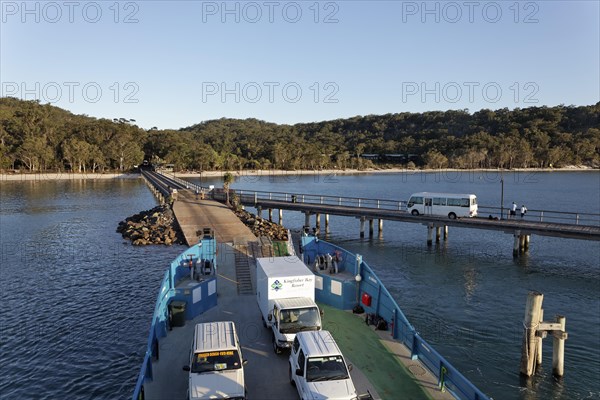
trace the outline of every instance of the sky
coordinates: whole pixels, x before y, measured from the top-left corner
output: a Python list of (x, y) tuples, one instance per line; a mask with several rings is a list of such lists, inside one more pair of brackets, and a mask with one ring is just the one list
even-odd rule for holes
[(141, 128), (177, 129), (217, 118), (251, 118), (289, 124), (346, 118), (361, 115), (460, 109), (470, 110), (566, 105), (591, 105), (600, 101), (600, 1), (590, 1), (252, 1), (1, 1), (0, 6), (0, 96), (42, 101), (81, 114), (102, 118), (133, 118)]

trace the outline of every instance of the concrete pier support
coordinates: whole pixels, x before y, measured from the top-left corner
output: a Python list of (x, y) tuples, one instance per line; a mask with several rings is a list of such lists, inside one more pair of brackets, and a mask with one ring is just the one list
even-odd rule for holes
[[(536, 352), (536, 368), (541, 365), (543, 360), (542, 353), (542, 341), (543, 337), (540, 335), (536, 335), (537, 340), (536, 347), (537, 345)], [(540, 311), (540, 318), (539, 322), (542, 323), (544, 314), (544, 310), (543, 307)]]
[(328, 234), (330, 232), (329, 227), (329, 214), (325, 214), (325, 232)]
[(305, 221), (304, 226), (310, 227), (310, 212), (306, 212), (304, 213), (305, 215)]
[(446, 224), (444, 227), (443, 239), (446, 240), (447, 240), (448, 236), (448, 227)]
[(543, 294), (536, 292), (530, 292), (528, 295), (524, 320), (523, 325), (525, 329), (523, 336), (520, 373), (528, 377), (532, 376), (535, 371), (535, 366), (537, 346), (537, 339), (536, 334), (540, 319), (543, 299)]
[(273, 220), (273, 210), (274, 209), (270, 208), (268, 210), (268, 218), (269, 222), (272, 222)]
[(441, 234), (441, 227), (436, 227), (435, 230), (436, 228), (436, 233), (435, 237), (436, 243), (438, 243), (440, 242)]
[(433, 224), (428, 224), (427, 229), (427, 244), (428, 246), (432, 246), (433, 242), (433, 228), (434, 228)]
[(522, 253), (528, 252), (530, 243), (530, 235), (521, 233), (523, 232), (518, 230), (514, 232), (514, 235), (513, 256), (517, 256)]
[(374, 221), (371, 217), (371, 219), (369, 219), (369, 237), (373, 237), (374, 229)]
[(565, 330), (566, 324), (566, 317), (558, 315), (555, 319), (556, 323), (560, 324), (561, 328), (561, 331), (553, 331), (553, 358), (552, 362), (553, 374), (558, 377), (562, 377), (564, 374), (564, 342), (567, 337)]
[(259, 206), (257, 208), (257, 216), (260, 218), (262, 218), (261, 213), (262, 215), (262, 208), (263, 207)]
[(360, 217), (360, 238), (364, 238), (365, 234), (365, 222), (366, 218), (364, 217)]
[(283, 210), (281, 209), (279, 209), (278, 218), (279, 216), (279, 222), (278, 220), (279, 225), (283, 225)]
[(317, 229), (317, 231), (320, 231), (320, 219), (321, 215), (320, 213), (316, 213), (316, 221), (315, 225)]
[(379, 238), (382, 238), (383, 234), (383, 219), (379, 219), (378, 222), (378, 234)]

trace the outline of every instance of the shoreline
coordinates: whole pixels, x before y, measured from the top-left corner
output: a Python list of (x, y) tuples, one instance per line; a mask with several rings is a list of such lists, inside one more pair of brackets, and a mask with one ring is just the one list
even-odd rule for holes
[(4, 174), (0, 174), (0, 183), (11, 181), (47, 181), (70, 180), (96, 180), (119, 179), (138, 179), (142, 176), (138, 173), (108, 173), (104, 174), (98, 173), (69, 173), (63, 172), (61, 173), (24, 173)]
[[(600, 169), (581, 166), (569, 166), (560, 168), (525, 168), (503, 169), (456, 169), (452, 168), (438, 169), (417, 169), (395, 168), (379, 169), (373, 168), (361, 170), (354, 169), (294, 170), (257, 170), (217, 171), (191, 172), (177, 172), (173, 174), (180, 178), (221, 177), (228, 171), (236, 177), (247, 176), (284, 176), (305, 175), (309, 176), (320, 175), (333, 176), (337, 175), (380, 174), (403, 173), (408, 174), (429, 173), (480, 172), (507, 173), (552, 172), (577, 172), (600, 171)], [(43, 181), (66, 180), (95, 180), (118, 179), (138, 179), (142, 176), (138, 173), (64, 173), (24, 173), (0, 174), (0, 183), (11, 181)]]

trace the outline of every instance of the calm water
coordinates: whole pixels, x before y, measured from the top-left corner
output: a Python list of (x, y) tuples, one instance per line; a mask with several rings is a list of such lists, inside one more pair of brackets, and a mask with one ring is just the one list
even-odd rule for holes
[[(117, 222), (134, 213), (155, 206), (154, 200), (142, 181), (86, 182), (3, 182), (0, 187), (1, 291), (3, 298), (0, 313), (0, 397), (13, 399), (100, 398), (129, 398), (141, 363), (158, 285), (167, 264), (183, 247), (131, 247), (115, 231)], [(358, 238), (358, 220), (331, 216), (331, 241), (362, 255), (382, 279), (414, 326), (445, 356), (486, 393), (497, 399), (600, 399), (600, 243), (533, 236), (529, 254), (516, 260), (512, 256), (512, 236), (501, 233), (450, 228), (449, 241), (427, 249), (425, 227), (385, 221), (383, 238)], [(415, 191), (474, 192), (482, 205), (500, 206), (500, 180), (496, 174), (465, 173), (445, 174), (412, 174), (239, 178), (233, 188), (405, 199)], [(600, 212), (600, 173), (550, 173), (504, 174), (505, 202), (525, 203), (529, 209)], [(520, 381), (518, 372), (524, 307), (528, 290), (538, 290), (545, 294), (544, 308), (547, 320), (559, 313), (567, 317), (567, 331), (565, 377), (560, 383), (551, 377), (552, 344), (549, 338), (544, 341), (544, 361), (541, 373), (527, 385)], [(303, 214), (284, 212), (284, 225), (298, 230), (304, 222)], [(219, 180), (202, 180), (220, 186)]]

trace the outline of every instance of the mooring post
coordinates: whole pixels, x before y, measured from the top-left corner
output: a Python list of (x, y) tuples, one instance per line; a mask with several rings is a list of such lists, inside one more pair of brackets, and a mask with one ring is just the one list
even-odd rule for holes
[(444, 229), (443, 238), (445, 240), (447, 240), (448, 236), (448, 226), (446, 225), (444, 225)]
[(364, 238), (365, 224), (365, 217), (360, 217), (360, 238)]
[(437, 226), (439, 227), (436, 227), (436, 233), (435, 237), (436, 243), (439, 243), (440, 242), (441, 234), (441, 227)]
[(372, 218), (370, 218), (369, 221), (369, 237), (373, 237), (374, 229), (374, 222)]
[(325, 214), (325, 232), (327, 233), (331, 232), (329, 230), (329, 214)]
[(279, 209), (279, 225), (283, 225), (283, 210), (281, 209)]
[(536, 292), (529, 292), (526, 305), (525, 316), (523, 323), (524, 330), (522, 344), (520, 369), (520, 373), (528, 377), (534, 374), (535, 367), (537, 344), (537, 339), (536, 335), (537, 329), (540, 323), (540, 315), (542, 307), (543, 298), (543, 294)]
[(559, 315), (555, 317), (555, 321), (561, 325), (561, 331), (553, 331), (553, 359), (552, 363), (553, 371), (553, 375), (558, 377), (562, 377), (564, 373), (564, 342), (567, 338), (567, 333), (565, 332), (566, 322), (566, 317)]
[(433, 224), (429, 223), (427, 227), (427, 244), (428, 246), (432, 246), (433, 240)]

